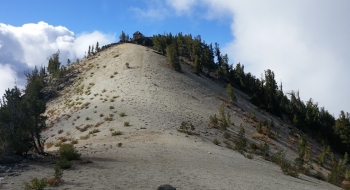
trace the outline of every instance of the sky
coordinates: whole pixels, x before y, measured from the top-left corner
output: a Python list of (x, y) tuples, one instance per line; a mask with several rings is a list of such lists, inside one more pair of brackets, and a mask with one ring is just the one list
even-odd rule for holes
[(170, 33), (175, 34), (180, 32), (194, 36), (200, 35), (206, 43), (219, 43), (223, 54), (228, 54), (230, 63), (235, 65), (239, 62), (245, 66), (245, 72), (250, 72), (258, 78), (262, 76), (265, 70), (270, 69), (275, 72), (275, 78), (278, 83), (282, 82), (284, 92), (299, 91), (302, 100), (306, 101), (311, 98), (318, 103), (319, 107), (323, 107), (337, 118), (341, 110), (350, 113), (350, 51), (350, 1), (344, 0), (331, 1), (327, 0), (297, 0), (293, 1), (279, 0), (252, 0), (248, 1), (234, 0), (100, 0), (73, 1), (63, 0), (58, 2), (37, 0), (28, 1), (22, 0), (2, 1), (0, 8), (0, 94), (16, 85), (23, 89), (25, 85), (24, 72), (29, 71), (36, 66), (47, 66), (47, 58), (59, 49), (62, 64), (66, 63), (67, 59), (74, 60), (82, 58), (90, 45), (95, 45), (98, 40), (100, 46), (118, 41), (122, 30), (131, 36), (135, 31), (139, 31), (146, 36), (157, 34)]

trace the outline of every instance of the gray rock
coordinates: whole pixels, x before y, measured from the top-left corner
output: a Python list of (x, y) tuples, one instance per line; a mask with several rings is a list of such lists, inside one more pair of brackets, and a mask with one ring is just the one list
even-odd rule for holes
[(176, 190), (176, 188), (168, 184), (165, 184), (158, 186), (157, 190)]

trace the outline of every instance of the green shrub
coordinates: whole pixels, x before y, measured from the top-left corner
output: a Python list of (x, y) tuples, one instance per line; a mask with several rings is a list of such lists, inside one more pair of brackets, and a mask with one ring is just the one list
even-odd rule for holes
[(126, 127), (130, 126), (130, 122), (126, 121), (124, 123), (125, 128)]
[(123, 112), (119, 114), (121, 118), (122, 117), (125, 117), (127, 115)]
[(77, 152), (77, 151), (72, 144), (62, 144), (59, 149), (58, 151), (60, 155), (60, 156), (62, 159), (73, 160), (79, 160), (81, 155), (81, 154)]
[(255, 151), (259, 148), (256, 143), (253, 142), (249, 144), (249, 147), (253, 150)]
[(30, 182), (24, 182), (25, 188), (23, 189), (28, 190), (43, 190), (46, 186), (47, 188), (47, 179), (45, 178), (40, 179), (36, 178), (32, 178)]
[(120, 131), (114, 131), (113, 133), (112, 131), (112, 136), (117, 136), (122, 135), (122, 132)]
[(231, 137), (230, 133), (226, 132), (223, 134), (223, 136), (225, 139), (229, 139)]
[(183, 121), (180, 126), (177, 130), (179, 132), (185, 133), (189, 135), (199, 135), (198, 133), (194, 132), (195, 128), (195, 127), (191, 122), (187, 122)]
[(63, 174), (63, 171), (61, 167), (56, 164), (54, 176), (54, 178), (51, 178), (47, 180), (47, 183), (50, 184), (48, 185), (52, 187), (57, 186), (63, 182), (62, 178)]
[(118, 143), (118, 147), (121, 147), (122, 145), (122, 143)]
[(247, 144), (247, 139), (245, 137), (245, 130), (241, 125), (239, 132), (237, 136), (237, 139), (235, 143), (235, 150), (240, 151), (238, 152), (243, 153), (243, 151), (245, 151)]
[(212, 141), (215, 145), (219, 145), (221, 143), (216, 139), (216, 138), (212, 140), (214, 141)]
[(345, 164), (348, 160), (348, 154), (346, 153), (345, 152), (344, 159), (339, 161), (340, 162), (333, 162), (331, 168), (330, 172), (328, 175), (327, 181), (330, 183), (335, 184), (333, 185), (341, 186), (343, 181), (345, 180), (348, 174), (347, 170), (346, 172)]
[(232, 102), (236, 102), (237, 100), (237, 99), (234, 93), (233, 94), (233, 89), (231, 85), (232, 84), (228, 84), (226, 88), (227, 95), (230, 101)]
[(210, 124), (213, 126), (211, 127), (217, 128), (219, 122), (217, 117), (215, 113), (213, 116), (210, 116)]
[(55, 171), (57, 167), (61, 168), (62, 169), (66, 169), (71, 168), (72, 164), (72, 162), (71, 162), (66, 159), (61, 159), (56, 162), (56, 166)]
[(93, 129), (93, 130), (88, 133), (91, 134), (92, 134), (100, 132), (100, 130), (98, 129)]

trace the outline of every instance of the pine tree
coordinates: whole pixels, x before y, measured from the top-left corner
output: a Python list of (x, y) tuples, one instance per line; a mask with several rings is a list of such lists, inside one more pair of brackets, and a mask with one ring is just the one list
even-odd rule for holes
[(41, 132), (46, 126), (46, 121), (47, 117), (43, 115), (46, 109), (46, 103), (44, 100), (44, 94), (41, 92), (45, 85), (44, 80), (44, 76), (39, 73), (36, 67), (30, 74), (29, 72), (25, 73), (27, 82), (27, 84), (24, 92), (26, 96), (24, 100), (24, 107), (26, 115), (27, 121), (28, 126), (34, 146), (38, 153), (44, 153), (44, 145), (41, 138)]
[(97, 54), (100, 50), (99, 43), (99, 42), (96, 43), (96, 48), (95, 49)]
[(237, 99), (234, 93), (233, 94), (233, 89), (231, 85), (232, 84), (228, 84), (226, 88), (227, 95), (230, 101), (232, 102), (236, 102), (237, 100)]
[(61, 64), (59, 61), (59, 57), (60, 51), (58, 50), (57, 52), (52, 55), (49, 59), (48, 67), (47, 69), (49, 73), (54, 74), (54, 73), (59, 71)]
[(350, 146), (350, 114), (343, 111), (341, 111), (340, 115), (339, 113), (339, 118), (336, 120), (334, 128), (335, 133), (339, 136), (343, 143), (349, 146)]
[(71, 62), (70, 59), (67, 59), (67, 66), (70, 66)]
[(172, 45), (167, 46), (167, 54), (168, 60), (172, 67), (177, 71), (181, 71), (181, 67), (177, 53), (176, 45), (174, 44), (170, 44)]
[(122, 32), (119, 38), (120, 38), (120, 42), (124, 42), (122, 43), (126, 42), (126, 36), (123, 30)]
[(87, 57), (89, 58), (91, 55), (91, 48), (89, 44), (88, 53)]

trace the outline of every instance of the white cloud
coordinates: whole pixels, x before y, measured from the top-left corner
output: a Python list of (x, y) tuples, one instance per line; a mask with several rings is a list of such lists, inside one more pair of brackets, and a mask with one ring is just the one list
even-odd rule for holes
[(161, 0), (147, 0), (149, 1), (145, 1), (146, 4), (146, 8), (132, 7), (130, 9), (134, 14), (135, 17), (142, 20), (146, 19), (148, 21), (159, 21), (164, 20), (168, 15), (169, 17), (169, 12)]
[(189, 14), (191, 10), (191, 8), (195, 5), (196, 1), (197, 0), (166, 0), (167, 4), (174, 8), (178, 14), (182, 14), (185, 13)]
[[(245, 65), (245, 71), (250, 72), (259, 77), (267, 69), (274, 70), (277, 82), (282, 80), (285, 91), (300, 90), (301, 97), (304, 101), (312, 98), (336, 116), (341, 110), (350, 111), (350, 104), (348, 98), (350, 94), (350, 77), (348, 73), (350, 69), (350, 55), (349, 51), (350, 47), (350, 14), (347, 9), (350, 5), (350, 1), (341, 1), (333, 2), (324, 0), (292, 1), (285, 1), (273, 0), (265, 1), (215, 0), (198, 0), (190, 5), (200, 4), (208, 6), (207, 18), (214, 19), (229, 15), (232, 19), (231, 28), (234, 40), (223, 48), (223, 52), (228, 54), (234, 64), (240, 62)], [(172, 5), (176, 9), (182, 6)]]
[[(11, 67), (11, 66), (7, 64), (5, 65), (0, 64), (0, 81), (1, 79), (0, 86), (0, 92), (4, 93), (6, 89), (13, 88), (15, 85), (16, 77), (17, 79), (16, 73)], [(21, 87), (23, 86), (19, 86), (17, 87)]]
[(24, 85), (23, 72), (30, 69), (34, 68), (34, 66), (47, 66), (47, 58), (60, 49), (60, 60), (64, 65), (69, 57), (73, 62), (77, 58), (82, 58), (89, 45), (95, 45), (98, 40), (100, 46), (111, 43), (115, 41), (115, 35), (105, 34), (98, 31), (95, 31), (91, 33), (85, 33), (76, 35), (71, 31), (65, 27), (61, 26), (53, 26), (44, 22), (30, 23), (18, 27), (0, 23), (0, 82), (1, 80), (0, 92), (1, 96), (6, 88), (12, 88), (14, 85), (14, 79), (17, 79), (19, 86)]

